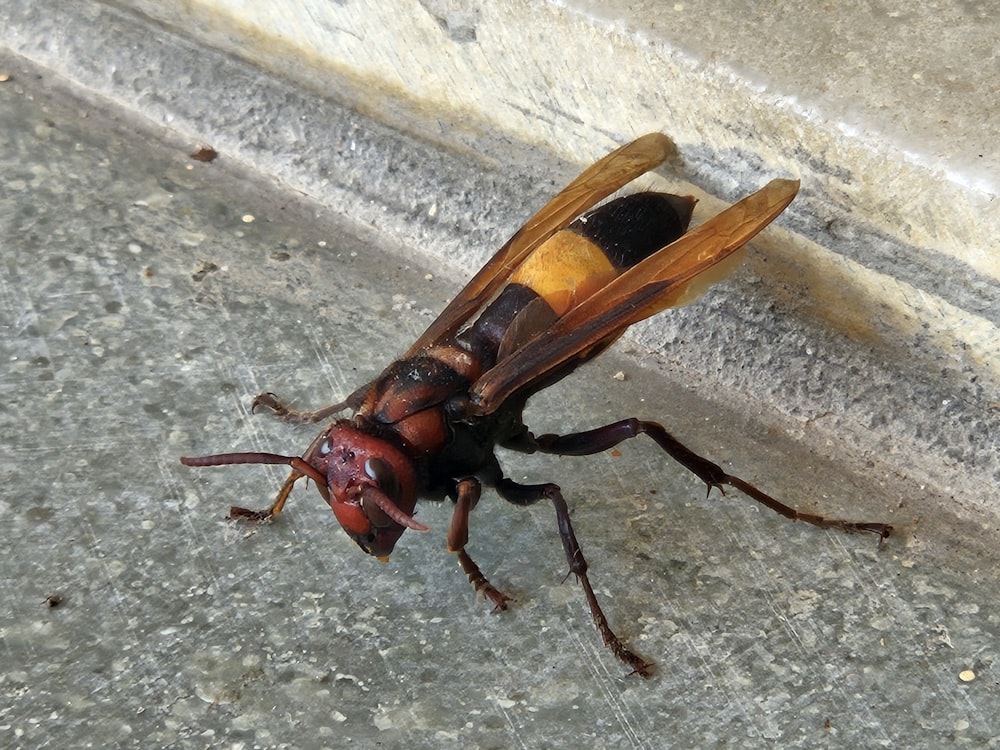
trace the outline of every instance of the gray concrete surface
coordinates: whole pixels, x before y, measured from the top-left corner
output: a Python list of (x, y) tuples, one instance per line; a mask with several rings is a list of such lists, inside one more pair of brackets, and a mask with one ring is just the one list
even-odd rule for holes
[[(947, 488), (916, 483), (886, 461), (858, 466), (853, 452), (817, 427), (715, 387), (709, 401), (697, 380), (666, 378), (614, 353), (540, 400), (529, 415), (538, 431), (576, 428), (630, 415), (662, 419), (681, 437), (741, 475), (806, 508), (896, 522), (900, 533), (885, 544), (793, 526), (738, 497), (704, 497), (703, 489), (643, 442), (589, 460), (504, 457), (514, 477), (558, 480), (569, 498), (599, 594), (619, 632), (659, 667), (649, 682), (629, 677), (597, 640), (577, 586), (567, 580), (550, 509), (514, 509), (488, 496), (475, 513), (471, 548), (489, 577), (517, 600), (510, 613), (495, 615), (475, 596), (443, 546), (449, 508), (424, 504), (420, 516), (433, 531), (407, 535), (386, 566), (358, 553), (314, 493), (300, 490), (280, 522), (258, 529), (226, 522), (228, 504), (266, 504), (283, 473), (262, 467), (192, 471), (177, 464), (178, 455), (239, 449), (302, 451), (314, 433), (246, 413), (252, 395), (269, 388), (305, 406), (326, 403), (360, 384), (408, 344), (456, 289), (455, 280), (390, 230), (408, 216), (442, 215), (469, 244), (488, 247), (501, 240), (475, 221), (489, 205), (505, 222), (571, 174), (475, 168), (325, 104), (323, 125), (340, 136), (339, 171), (319, 172), (328, 192), (362, 215), (335, 213), (299, 193), (261, 179), (225, 151), (211, 165), (192, 161), (193, 134), (152, 125), (21, 60), (0, 59), (0, 208), (4, 269), (0, 286), (3, 373), (0, 525), (8, 554), (0, 575), (0, 743), (17, 747), (715, 747), (994, 747), (998, 711), (995, 522), (968, 497), (949, 510)], [(774, 307), (771, 288), (753, 265), (695, 308), (677, 313), (675, 348), (694, 350), (728, 298)], [(273, 123), (262, 78), (258, 90), (233, 93), (262, 121)], [(828, 394), (808, 371), (788, 374), (816, 405)], [(421, 173), (453, 186), (434, 198), (419, 183)], [(785, 346), (809, 346), (808, 327), (785, 332)], [(388, 192), (394, 170), (406, 173), (411, 192)], [(751, 318), (743, 334), (752, 346), (768, 324)], [(888, 392), (866, 401), (873, 413), (893, 402)], [(371, 179), (350, 196), (357, 172)]]
[(740, 184), (739, 171), (767, 167), (800, 173), (827, 212), (842, 212), (919, 249), (914, 259), (940, 254), (998, 279), (1000, 266), (993, 254), (981, 252), (1000, 236), (1000, 213), (995, 204), (999, 158), (992, 147), (1000, 130), (992, 102), (998, 98), (994, 59), (997, 29), (991, 4), (982, 0), (946, 0), (934, 3), (875, 3), (853, 0), (823, 5), (782, 0), (762, 4), (736, 0), (691, 3), (624, 0), (501, 0), (485, 3), (462, 0), (398, 0), (393, 3), (331, 3), (320, 0), (122, 0), (114, 4), (134, 8), (208, 46), (218, 47), (319, 92), (345, 97), (380, 120), (392, 119), (453, 144), (495, 131), (582, 162), (594, 155), (594, 146), (653, 129), (667, 129), (681, 146), (686, 164), (710, 192), (730, 198)]
[[(892, 495), (925, 524), (953, 515), (1000, 514), (1000, 495), (982, 490), (1000, 483), (997, 395), (1000, 389), (1000, 278), (933, 244), (943, 234), (988, 265), (995, 260), (995, 201), (966, 225), (971, 235), (953, 232), (958, 197), (940, 170), (934, 183), (914, 181), (901, 154), (886, 197), (908, 190), (948, 196), (933, 209), (905, 200), (906, 217), (889, 228), (865, 198), (885, 170), (861, 158), (872, 138), (842, 141), (848, 153), (805, 138), (806, 118), (780, 124), (767, 119), (790, 111), (758, 91), (745, 105), (760, 118), (740, 126), (709, 118), (716, 128), (748, 137), (735, 144), (704, 129), (689, 130), (728, 78), (708, 63), (686, 83), (702, 94), (677, 100), (668, 92), (645, 98), (646, 114), (608, 133), (570, 127), (548, 147), (532, 146), (447, 108), (413, 112), (412, 103), (373, 84), (350, 93), (357, 80), (339, 69), (324, 68), (325, 79), (309, 78), (315, 59), (287, 60), (277, 79), (256, 63), (275, 63), (246, 27), (226, 27), (220, 39), (194, 5), (186, 16), (167, 3), (176, 34), (127, 9), (85, 0), (60, 0), (58, 14), (21, 0), (0, 7), (5, 43), (69, 82), (95, 108), (120, 107), (192, 141), (209, 141), (232, 162), (311, 198), (469, 275), (523, 218), (592, 159), (646, 128), (664, 129), (679, 140), (679, 157), (651, 183), (700, 197), (696, 222), (723, 206), (714, 194), (735, 199), (774, 175), (802, 177), (803, 190), (775, 228), (760, 239), (743, 275), (706, 304), (638, 326), (625, 342), (648, 363), (737, 408), (765, 408), (767, 423), (838, 457), (883, 476), (904, 475), (929, 488), (912, 498)], [(373, 126), (326, 97), (343, 97), (398, 122), (403, 131)], [(337, 10), (365, 27), (370, 40), (384, 40), (372, 17), (353, 5)], [(325, 16), (317, 21), (316, 34), (332, 31)], [(659, 43), (655, 54), (672, 60), (672, 49)], [(454, 51), (439, 49), (443, 65)], [(553, 155), (573, 153), (573, 164)]]
[[(25, 51), (93, 87), (143, 108), (151, 103), (144, 55), (158, 41), (129, 30), (117, 8), (137, 9), (149, 21), (313, 91), (345, 102), (376, 119), (453, 150), (471, 150), (506, 163), (508, 140), (528, 144), (578, 164), (588, 163), (611, 147), (649, 130), (664, 130), (679, 144), (680, 171), (701, 189), (731, 201), (773, 172), (801, 177), (804, 191), (795, 207), (815, 244), (806, 257), (830, 256), (837, 282), (850, 290), (820, 301), (830, 308), (826, 325), (836, 325), (844, 308), (859, 308), (855, 319), (879, 319), (878, 330), (850, 331), (927, 359), (932, 367), (970, 365), (995, 388), (1000, 384), (1000, 338), (996, 291), (1000, 285), (998, 157), (990, 147), (1000, 136), (994, 105), (997, 84), (992, 58), (998, 29), (988, 2), (961, 0), (905, 5), (854, 0), (825, 5), (778, 0), (764, 4), (733, 0), (694, 3), (572, 0), (558, 2), (438, 0), (332, 3), (321, 0), (124, 0), (108, 3), (60, 0), (58, 15), (29, 0), (9, 0), (12, 34)], [(826, 270), (807, 264), (793, 269), (812, 295), (825, 287)], [(117, 48), (120, 36), (143, 43), (95, 60), (91, 49)], [(188, 81), (192, 70), (173, 65), (156, 82)], [(98, 28), (94, 35), (77, 33), (81, 25)], [(196, 129), (206, 119), (192, 110)]]

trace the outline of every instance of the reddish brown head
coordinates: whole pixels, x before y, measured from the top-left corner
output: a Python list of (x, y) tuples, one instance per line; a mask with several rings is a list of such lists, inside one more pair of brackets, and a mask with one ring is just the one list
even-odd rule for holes
[(341, 525), (363, 550), (380, 558), (386, 558), (406, 528), (427, 529), (412, 518), (416, 500), (416, 475), (411, 461), (399, 450), (388, 442), (362, 432), (348, 421), (332, 424), (304, 458), (325, 478), (327, 493), (323, 493)]
[[(290, 465), (294, 471), (290, 483), (303, 476), (312, 479), (344, 529), (364, 551), (381, 559), (387, 559), (398, 539), (407, 528), (426, 531), (427, 527), (412, 518), (418, 487), (413, 463), (391, 443), (363, 432), (349, 421), (340, 421), (333, 424), (315, 440), (305, 455), (300, 458), (267, 453), (238, 453), (180, 458), (183, 464), (191, 466), (207, 466), (254, 463)], [(254, 518), (266, 518), (280, 511), (288, 492), (286, 488), (270, 511), (262, 513), (241, 512)]]

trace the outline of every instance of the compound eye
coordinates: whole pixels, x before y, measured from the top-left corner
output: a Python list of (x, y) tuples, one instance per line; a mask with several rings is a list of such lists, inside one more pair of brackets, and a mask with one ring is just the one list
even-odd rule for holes
[(394, 501), (398, 498), (399, 488), (398, 481), (391, 465), (383, 459), (376, 457), (371, 457), (365, 461), (364, 468), (366, 475), (372, 479), (377, 483), (380, 490)]

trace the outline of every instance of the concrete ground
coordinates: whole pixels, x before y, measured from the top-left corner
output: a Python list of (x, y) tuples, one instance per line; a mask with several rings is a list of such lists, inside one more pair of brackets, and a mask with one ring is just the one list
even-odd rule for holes
[[(513, 478), (560, 482), (605, 608), (622, 637), (658, 667), (649, 681), (630, 676), (602, 646), (565, 564), (549, 507), (515, 508), (488, 494), (474, 514), (470, 550), (489, 577), (517, 601), (498, 615), (474, 594), (443, 545), (449, 507), (420, 505), (428, 534), (407, 533), (386, 566), (366, 557), (345, 537), (316, 493), (301, 488), (277, 523), (251, 528), (224, 520), (229, 504), (266, 505), (284, 473), (268, 467), (183, 468), (178, 455), (240, 450), (303, 451), (318, 429), (285, 425), (247, 412), (254, 394), (270, 389), (303, 406), (320, 406), (351, 392), (407, 346), (458, 288), (458, 275), (416, 249), (437, 237), (422, 217), (446, 214), (455, 233), (477, 249), (493, 247), (577, 168), (531, 158), (511, 145), (509, 170), (443, 152), (324, 102), (288, 121), (307, 129), (313, 117), (338, 134), (335, 167), (316, 176), (324, 202), (265, 178), (225, 152), (211, 164), (189, 158), (199, 144), (189, 134), (144, 120), (22, 58), (0, 58), (0, 176), (2, 375), (0, 529), (9, 551), (0, 576), (0, 739), (14, 747), (715, 747), (993, 747), (998, 710), (995, 524), (989, 501), (969, 493), (969, 478), (993, 471), (984, 459), (936, 484), (909, 464), (911, 436), (927, 435), (939, 423), (873, 379), (893, 380), (887, 364), (837, 355), (838, 339), (822, 337), (758, 260), (698, 305), (675, 314), (670, 341), (682, 354), (657, 371), (615, 351), (533, 402), (528, 423), (538, 432), (574, 430), (631, 415), (661, 420), (679, 437), (734, 472), (804, 509), (894, 523), (898, 532), (884, 544), (791, 524), (739, 496), (711, 495), (643, 440), (588, 459), (502, 456)], [(736, 376), (711, 388), (708, 374), (742, 359), (757, 384), (785, 353), (815, 346), (832, 362), (852, 366), (859, 396), (845, 397), (841, 381), (786, 355), (789, 407), (755, 399)], [(903, 423), (899, 449), (879, 433), (883, 455), (826, 427), (824, 410), (874, 414), (872, 432)], [(295, 97), (262, 75), (252, 96), (237, 86), (232, 99), (250, 103), (246, 131)], [(980, 423), (957, 417), (942, 428), (991, 441), (996, 419), (988, 394), (965, 406), (983, 413)], [(743, 343), (693, 376), (697, 361), (720, 342), (719, 325)], [(916, 385), (899, 377), (898, 387), (936, 400), (941, 383)], [(765, 258), (782, 260), (782, 239), (764, 241)], [(748, 355), (763, 343), (779, 352), (759, 364)], [(307, 149), (284, 155), (289, 162), (319, 163)], [(751, 309), (792, 314), (754, 318)]]

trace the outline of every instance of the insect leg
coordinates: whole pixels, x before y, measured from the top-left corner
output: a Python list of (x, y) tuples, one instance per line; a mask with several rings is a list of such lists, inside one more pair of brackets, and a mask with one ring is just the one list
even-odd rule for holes
[(705, 482), (709, 489), (717, 488), (724, 494), (723, 485), (729, 485), (788, 519), (802, 522), (826, 529), (833, 529), (851, 533), (873, 533), (882, 540), (890, 536), (893, 526), (884, 523), (851, 521), (831, 518), (802, 512), (780, 502), (741, 478), (728, 474), (718, 465), (696, 454), (678, 441), (658, 423), (631, 418), (586, 431), (564, 435), (545, 434), (535, 438), (535, 449), (541, 452), (562, 455), (589, 455), (603, 451), (640, 434), (647, 434), (671, 457)]
[(267, 392), (259, 394), (255, 399), (251, 408), (252, 413), (259, 407), (265, 407), (283, 421), (294, 424), (313, 423), (325, 420), (331, 416), (347, 409), (356, 409), (361, 403), (364, 397), (370, 388), (371, 383), (367, 383), (349, 395), (344, 401), (313, 411), (300, 411), (291, 409), (273, 393)]
[(478, 502), (481, 494), (481, 484), (476, 478), (465, 478), (456, 484), (456, 501), (454, 513), (447, 537), (448, 550), (457, 554), (459, 563), (477, 593), (482, 593), (494, 603), (496, 610), (506, 610), (509, 598), (492, 585), (466, 551), (465, 547), (468, 541), (469, 515)]
[(231, 506), (229, 516), (232, 520), (243, 519), (256, 522), (268, 521), (281, 512), (289, 496), (296, 481), (304, 477), (305, 475), (293, 470), (280, 489), (274, 502), (265, 510), (254, 510), (236, 506)]
[(598, 601), (587, 574), (588, 566), (573, 530), (568, 507), (558, 486), (554, 484), (526, 485), (518, 484), (507, 478), (500, 478), (496, 484), (496, 489), (503, 498), (517, 505), (529, 505), (544, 499), (551, 500), (555, 509), (558, 529), (569, 566), (569, 574), (574, 574), (583, 588), (595, 625), (605, 644), (617, 658), (632, 668), (633, 672), (645, 677), (649, 675), (649, 670), (652, 665), (627, 648), (611, 627)]

